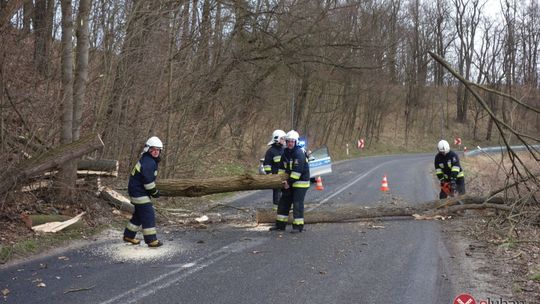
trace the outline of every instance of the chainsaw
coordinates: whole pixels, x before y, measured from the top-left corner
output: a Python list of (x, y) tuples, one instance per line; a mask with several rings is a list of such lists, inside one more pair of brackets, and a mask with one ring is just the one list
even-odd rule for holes
[(441, 185), (441, 187), (442, 191), (446, 193), (449, 197), (452, 197), (457, 196), (457, 189), (455, 189), (452, 187), (450, 182), (443, 182)]

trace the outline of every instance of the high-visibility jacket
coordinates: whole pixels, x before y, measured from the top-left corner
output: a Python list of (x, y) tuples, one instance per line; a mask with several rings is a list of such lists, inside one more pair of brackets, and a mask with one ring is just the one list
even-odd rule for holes
[(158, 161), (151, 156), (149, 152), (145, 152), (142, 156), (132, 170), (129, 180), (128, 187), (128, 192), (131, 202), (135, 204), (142, 204), (151, 202), (150, 197), (151, 195), (155, 195), (158, 191), (155, 183), (158, 167)]
[(464, 177), (464, 173), (461, 167), (458, 155), (454, 151), (449, 151), (445, 156), (441, 153), (437, 153), (434, 163), (435, 167), (435, 172), (437, 177), (440, 181), (449, 180), (456, 180)]
[(285, 148), (281, 158), (280, 173), (284, 173), (288, 174), (288, 179), (287, 181), (290, 186), (294, 188), (309, 188), (310, 184), (310, 173), (309, 168), (308, 159), (303, 149), (296, 145), (293, 149)]
[(264, 170), (266, 174), (276, 174), (278, 173), (281, 160), (282, 152), (283, 154), (284, 149), (282, 145), (278, 143), (275, 143), (271, 145), (271, 146), (267, 151), (263, 162)]

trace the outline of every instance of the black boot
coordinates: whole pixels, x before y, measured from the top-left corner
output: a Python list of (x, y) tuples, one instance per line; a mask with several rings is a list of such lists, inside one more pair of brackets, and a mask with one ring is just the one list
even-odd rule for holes
[(294, 223), (291, 231), (291, 233), (301, 233), (303, 230), (303, 225), (294, 225)]
[(286, 227), (286, 222), (276, 221), (275, 225), (269, 228), (269, 231), (284, 231)]

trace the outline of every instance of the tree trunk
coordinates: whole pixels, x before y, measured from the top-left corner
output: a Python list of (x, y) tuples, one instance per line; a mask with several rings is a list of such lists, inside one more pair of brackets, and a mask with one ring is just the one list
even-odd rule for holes
[[(70, 144), (73, 140), (73, 41), (73, 31), (72, 8), (72, 4), (71, 0), (61, 0), (62, 16), (62, 84), (63, 94), (62, 137), (62, 144)], [(62, 164), (58, 180), (63, 197), (68, 198), (75, 187), (76, 177), (76, 164), (72, 158)]]
[(23, 0), (14, 0), (10, 1), (7, 1), (7, 3), (2, 3), (0, 0), (0, 33), (10, 22), (10, 20), (15, 12), (22, 6), (23, 2)]
[(27, 34), (31, 32), (32, 24), (32, 17), (34, 8), (33, 1), (31, 1), (25, 0), (23, 6), (23, 32), (27, 33)]
[[(446, 214), (450, 211), (460, 211), (466, 209), (473, 209), (494, 208), (510, 211), (511, 207), (506, 205), (502, 205), (503, 199), (498, 197), (491, 199), (489, 203), (484, 203), (486, 198), (479, 197), (463, 196), (442, 201), (438, 200), (413, 205), (393, 206), (385, 205), (381, 206), (369, 207), (358, 204), (349, 204), (342, 206), (335, 207), (331, 209), (320, 208), (311, 210), (307, 209), (304, 214), (305, 222), (310, 223), (337, 222), (359, 219), (402, 216), (412, 216), (416, 214), (428, 213), (429, 215)], [(276, 219), (276, 212), (269, 209), (258, 209), (256, 215), (257, 223), (274, 223)], [(465, 205), (452, 206), (458, 203), (458, 201)], [(291, 217), (288, 222), (292, 222)], [(329, 206), (332, 203), (328, 202)]]
[(283, 177), (280, 175), (255, 175), (245, 174), (240, 176), (222, 177), (203, 179), (175, 179), (161, 180), (156, 182), (156, 186), (159, 190), (162, 196), (180, 196), (195, 197), (218, 193), (238, 191), (265, 189), (281, 188)]
[(80, 0), (77, 21), (77, 29), (76, 33), (77, 39), (77, 43), (76, 50), (77, 60), (74, 83), (73, 110), (73, 125), (72, 136), (73, 140), (78, 140), (80, 136), (80, 132), (82, 116), (85, 100), (85, 95), (88, 77), (88, 64), (89, 42), (88, 34), (89, 26), (88, 17), (90, 12), (91, 0)]
[(51, 0), (36, 0), (34, 9), (33, 10), (34, 43), (34, 64), (37, 70), (44, 76), (48, 76), (50, 67), (49, 60), (49, 56), (52, 39), (52, 26), (53, 22), (55, 1)]
[(28, 179), (42, 174), (47, 171), (55, 169), (67, 162), (78, 158), (86, 154), (94, 151), (103, 147), (104, 145), (99, 135), (92, 134), (72, 143), (55, 148), (40, 156), (33, 158), (21, 163), (11, 170), (2, 172), (4, 173), (0, 175), (0, 194), (3, 194), (15, 188)]
[(80, 170), (103, 171), (118, 171), (119, 167), (119, 163), (118, 160), (99, 159), (97, 160), (80, 160), (77, 165), (77, 169)]

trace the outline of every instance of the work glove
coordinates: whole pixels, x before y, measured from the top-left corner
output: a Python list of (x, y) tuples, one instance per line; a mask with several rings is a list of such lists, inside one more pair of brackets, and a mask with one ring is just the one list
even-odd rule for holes
[(160, 193), (158, 189), (154, 189), (154, 190), (150, 195), (154, 198), (158, 198), (160, 197)]

